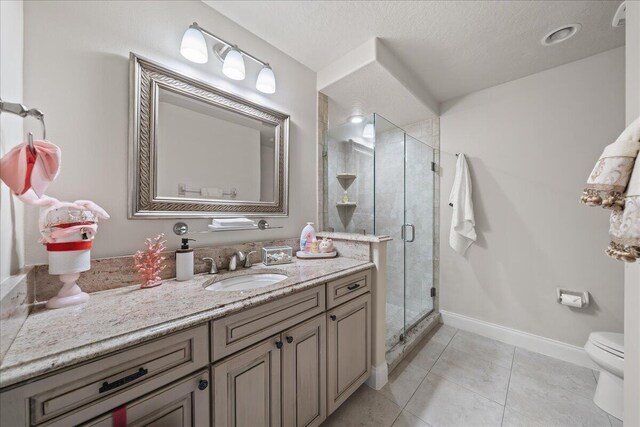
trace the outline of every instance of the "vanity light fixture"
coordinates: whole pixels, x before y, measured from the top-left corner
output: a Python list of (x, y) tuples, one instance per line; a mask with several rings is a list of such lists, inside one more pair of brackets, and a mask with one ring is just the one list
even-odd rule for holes
[(204, 63), (208, 62), (208, 54), (206, 42), (202, 32), (201, 32), (195, 28), (189, 27), (183, 36), (180, 49), (182, 56), (195, 63)]
[[(276, 87), (275, 76), (269, 64), (261, 60), (232, 44), (204, 29), (195, 22), (184, 32), (180, 52), (187, 60), (197, 63), (204, 63), (208, 62), (208, 54), (206, 42), (204, 36), (208, 36), (214, 39), (218, 42), (214, 49), (217, 54), (216, 56), (223, 61), (223, 66), (222, 70), (225, 75), (231, 79), (236, 80), (244, 80), (246, 74), (245, 71), (244, 56), (256, 62), (262, 66), (256, 82), (256, 89), (264, 93), (270, 94), (275, 93)], [(227, 48), (221, 49), (220, 44)]]
[(230, 78), (234, 80), (244, 80), (245, 76), (245, 66), (244, 61), (240, 52), (236, 48), (232, 48), (226, 55), (223, 64), (222, 70), (225, 75)]
[(267, 63), (261, 70), (258, 76), (256, 84), (256, 88), (261, 92), (270, 94), (275, 93), (276, 88), (275, 77), (273, 71)]

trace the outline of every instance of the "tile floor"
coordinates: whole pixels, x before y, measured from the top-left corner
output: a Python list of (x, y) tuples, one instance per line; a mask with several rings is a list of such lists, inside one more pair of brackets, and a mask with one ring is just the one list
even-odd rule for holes
[(514, 426), (525, 427), (550, 426), (576, 426), (621, 427), (622, 422), (606, 414), (593, 403), (592, 398), (596, 385), (598, 372), (444, 325), (440, 326), (421, 342), (398, 366), (390, 375), (389, 382), (382, 390), (376, 391), (364, 385), (324, 422), (323, 426), (420, 427)]

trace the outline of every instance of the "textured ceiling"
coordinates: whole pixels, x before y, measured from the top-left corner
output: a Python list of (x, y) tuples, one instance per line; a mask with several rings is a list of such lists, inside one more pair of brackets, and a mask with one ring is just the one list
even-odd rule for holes
[[(322, 69), (367, 40), (377, 36), (407, 66), (421, 78), (421, 82), (440, 102), (586, 57), (624, 44), (624, 29), (611, 27), (613, 15), (621, 0), (604, 1), (213, 1), (206, 3), (315, 71)], [(563, 24), (582, 23), (582, 30), (573, 38), (558, 45), (543, 47), (539, 41), (546, 33)]]

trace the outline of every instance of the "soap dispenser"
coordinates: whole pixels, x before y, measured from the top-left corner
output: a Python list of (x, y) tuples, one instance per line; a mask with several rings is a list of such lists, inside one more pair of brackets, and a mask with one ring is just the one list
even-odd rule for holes
[(196, 239), (182, 238), (182, 244), (180, 249), (176, 250), (176, 281), (185, 281), (193, 279), (194, 275), (194, 250), (189, 248), (189, 241), (194, 241)]

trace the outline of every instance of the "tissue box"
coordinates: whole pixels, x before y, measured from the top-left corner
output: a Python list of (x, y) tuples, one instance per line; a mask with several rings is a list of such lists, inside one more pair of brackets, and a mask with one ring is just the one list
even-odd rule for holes
[(262, 262), (266, 265), (274, 265), (290, 263), (292, 262), (292, 248), (288, 246), (279, 246), (275, 247), (264, 247), (262, 250)]

